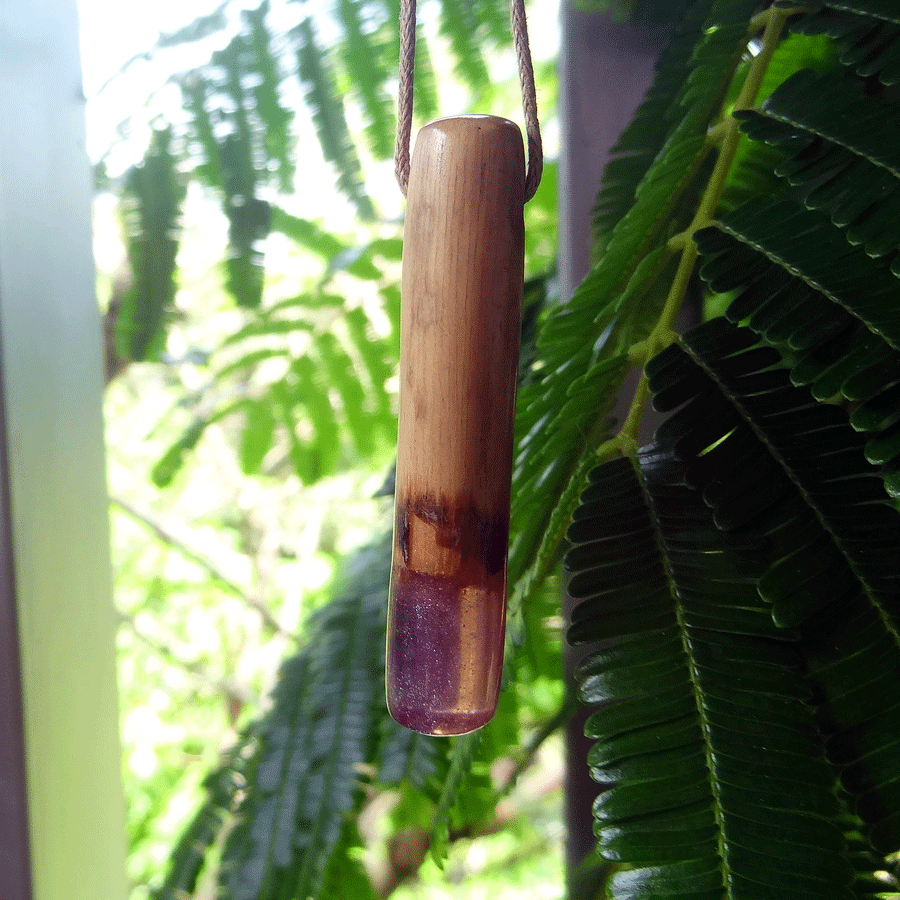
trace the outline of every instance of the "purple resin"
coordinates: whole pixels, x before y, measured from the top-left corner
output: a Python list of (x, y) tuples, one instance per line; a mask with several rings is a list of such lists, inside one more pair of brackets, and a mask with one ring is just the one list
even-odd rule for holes
[(462, 734), (479, 728), (491, 718), (496, 706), (502, 666), (505, 616), (504, 581), (502, 572), (477, 585), (458, 584), (453, 578), (423, 574), (396, 564), (394, 569), (388, 620), (387, 677), (387, 701), (392, 716), (405, 727), (426, 734)]

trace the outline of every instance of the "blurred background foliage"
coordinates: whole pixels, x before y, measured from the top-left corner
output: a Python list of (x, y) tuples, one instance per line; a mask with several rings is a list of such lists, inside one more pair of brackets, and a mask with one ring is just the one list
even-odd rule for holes
[[(108, 387), (106, 409), (116, 600), (120, 616), (119, 663), (130, 869), (135, 900), (159, 888), (178, 837), (201, 803), (203, 779), (265, 709), (282, 660), (307, 640), (307, 618), (327, 601), (339, 560), (390, 524), (389, 480), (395, 443), (402, 199), (392, 174), (398, 0), (338, 0), (327, 4), (234, 1), (205, 9), (160, 10), (158, 37), (151, 31), (113, 71), (116, 12), (88, 2), (81, 4), (89, 91), (89, 143), (96, 161), (95, 250), (106, 337)], [(415, 107), (417, 125), (443, 113), (488, 112), (520, 121), (520, 95), (505, 2), (420, 2)], [(479, 896), (480, 871), (494, 894), (499, 871), (509, 892), (526, 883), (547, 898), (561, 893), (560, 760), (549, 752), (537, 776), (510, 796), (502, 816), (483, 838), (460, 831), (447, 871), (424, 868), (420, 897)], [(530, 3), (540, 108), (548, 159), (540, 192), (527, 208), (530, 324), (551, 287), (556, 236), (555, 3)], [(426, 850), (427, 811), (389, 791), (371, 791), (361, 825), (367, 866), (386, 893), (416, 873)], [(537, 681), (520, 714), (532, 725), (558, 710), (559, 685)], [(216, 871), (211, 865), (198, 895), (212, 890)]]

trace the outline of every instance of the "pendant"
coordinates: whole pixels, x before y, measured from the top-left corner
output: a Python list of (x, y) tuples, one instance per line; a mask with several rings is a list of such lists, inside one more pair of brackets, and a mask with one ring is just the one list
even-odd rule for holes
[(418, 134), (411, 162), (404, 240), (401, 313), (400, 401), (394, 542), (387, 634), (387, 704), (393, 718), (407, 728), (429, 735), (459, 735), (483, 726), (495, 712), (502, 670), (506, 609), (506, 573), (515, 391), (524, 264), (524, 152), (519, 127), (504, 118), (472, 115), (442, 119), (425, 125)]

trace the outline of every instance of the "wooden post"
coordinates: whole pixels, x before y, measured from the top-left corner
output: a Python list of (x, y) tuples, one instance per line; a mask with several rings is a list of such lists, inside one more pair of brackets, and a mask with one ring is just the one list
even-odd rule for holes
[(487, 723), (496, 708), (503, 659), (506, 569), (514, 405), (524, 261), (524, 150), (518, 127), (507, 120), (489, 116), (464, 116), (434, 121), (419, 131), (411, 163), (404, 245), (401, 328), (401, 380), (393, 569), (388, 623), (387, 692), (389, 710), (398, 722), (420, 733), (449, 735), (469, 732)]

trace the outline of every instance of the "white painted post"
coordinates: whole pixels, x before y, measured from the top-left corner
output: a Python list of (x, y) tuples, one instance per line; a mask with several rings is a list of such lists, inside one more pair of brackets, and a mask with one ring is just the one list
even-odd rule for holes
[(122, 900), (126, 896), (124, 814), (121, 785), (114, 650), (115, 618), (112, 607), (102, 420), (103, 362), (91, 247), (91, 172), (84, 148), (83, 109), (75, 0), (4, 0), (0, 6), (0, 340), (2, 347), (2, 385), (6, 416), (8, 496), (21, 673), (31, 886), (33, 900)]

